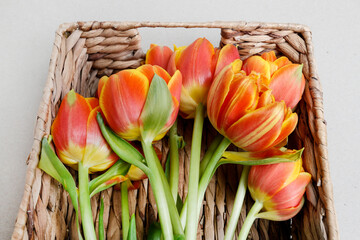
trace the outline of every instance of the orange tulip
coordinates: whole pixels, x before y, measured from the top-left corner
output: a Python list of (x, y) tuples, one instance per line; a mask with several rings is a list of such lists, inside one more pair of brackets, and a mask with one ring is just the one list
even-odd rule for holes
[(171, 111), (166, 123), (156, 134), (155, 140), (161, 139), (166, 133), (175, 121), (178, 114), (182, 79), (180, 72), (176, 71), (172, 77), (162, 68), (158, 66), (144, 65), (136, 69), (124, 70), (112, 75), (100, 85), (98, 90), (100, 93), (99, 103), (106, 121), (116, 134), (127, 140), (140, 140), (144, 119), (145, 103), (147, 99), (150, 85), (155, 74), (161, 77), (166, 83), (172, 98), (171, 106)]
[(247, 76), (241, 69), (241, 61), (237, 60), (225, 67), (216, 77), (210, 89), (207, 102), (208, 106), (207, 111), (209, 119), (215, 128), (237, 146), (248, 151), (263, 151), (277, 145), (287, 138), (288, 135), (295, 129), (298, 118), (296, 113), (292, 113), (291, 109), (286, 107), (284, 102), (276, 102), (271, 92), (265, 85), (261, 83), (261, 75), (253, 73)]
[(248, 181), (248, 187), (252, 197), (254, 200), (263, 204), (262, 212), (256, 215), (261, 218), (278, 221), (288, 220), (297, 214), (303, 206), (304, 202), (303, 196), (306, 188), (311, 179), (311, 175), (303, 170), (301, 165), (302, 163), (301, 159), (295, 162), (277, 163), (279, 164), (253, 166), (249, 172)]
[(165, 69), (167, 69), (167, 66), (170, 58), (173, 53), (173, 52), (169, 47), (165, 46), (159, 46), (155, 44), (151, 44), (149, 49), (146, 54), (145, 64), (156, 65), (157, 65)]
[(200, 103), (206, 105), (207, 94), (215, 76), (225, 66), (229, 64), (236, 59), (239, 59), (239, 55), (235, 46), (231, 45), (227, 45), (220, 50), (214, 48), (212, 44), (206, 38), (199, 38), (187, 47), (176, 48), (168, 63), (168, 72), (172, 74), (179, 69), (183, 77), (183, 86), (181, 92), (180, 110), (181, 114), (184, 118), (194, 118), (196, 106)]
[(276, 101), (284, 100), (287, 106), (291, 108), (294, 108), (300, 100), (302, 96), (304, 90), (305, 84), (305, 79), (302, 73), (303, 64), (292, 64), (292, 62), (285, 57), (276, 58), (276, 54), (272, 51), (264, 53), (260, 56), (253, 56), (248, 58), (244, 63), (242, 68), (248, 75), (252, 72), (260, 73), (262, 78), (262, 82), (266, 85), (271, 89)]
[(85, 98), (71, 90), (64, 98), (62, 102), (57, 115), (52, 125), (51, 130), (57, 153), (61, 161), (70, 166), (76, 169), (78, 162), (82, 162), (85, 167), (89, 168), (89, 172), (104, 171), (115, 163), (119, 159), (113, 152), (103, 137), (98, 125), (96, 118), (96, 115), (99, 110), (97, 98)]

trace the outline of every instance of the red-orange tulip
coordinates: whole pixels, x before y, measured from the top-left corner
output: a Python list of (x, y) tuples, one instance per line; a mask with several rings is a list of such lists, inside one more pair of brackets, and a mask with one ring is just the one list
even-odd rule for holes
[(143, 126), (142, 116), (144, 112), (144, 106), (147, 98), (150, 85), (155, 74), (161, 77), (166, 82), (172, 98), (172, 108), (171, 113), (166, 123), (158, 133), (157, 131), (155, 140), (161, 139), (165, 135), (176, 119), (178, 113), (182, 80), (181, 73), (177, 70), (172, 77), (162, 68), (158, 66), (144, 65), (136, 69), (124, 70), (112, 75), (100, 86), (98, 90), (100, 93), (99, 103), (105, 118), (110, 127), (121, 137), (127, 140), (141, 140), (141, 129)]
[(149, 49), (146, 54), (145, 64), (156, 65), (157, 65), (165, 69), (167, 69), (167, 66), (170, 58), (173, 53), (173, 52), (169, 47), (165, 46), (159, 46), (155, 44), (151, 44)]
[(214, 48), (212, 44), (205, 38), (199, 38), (187, 47), (177, 48), (170, 59), (168, 66), (168, 72), (172, 74), (179, 69), (183, 77), (183, 86), (181, 92), (180, 110), (181, 114), (184, 118), (194, 118), (196, 106), (200, 103), (206, 105), (207, 94), (215, 76), (225, 66), (229, 64), (236, 59), (239, 59), (239, 54), (235, 46), (229, 44), (223, 47), (221, 50)]
[(207, 103), (208, 105), (207, 109), (208, 117), (212, 124), (220, 133), (228, 138), (237, 146), (248, 151), (262, 151), (268, 149), (277, 145), (287, 138), (288, 135), (295, 129), (298, 119), (296, 113), (292, 113), (291, 109), (287, 107), (284, 102), (276, 102), (271, 92), (266, 86), (261, 83), (261, 78), (259, 74), (254, 74), (246, 75), (244, 71), (241, 71), (241, 64), (240, 60), (236, 60), (231, 64), (226, 66), (216, 77), (209, 91)]
[(262, 82), (266, 85), (271, 89), (276, 101), (284, 100), (287, 106), (291, 108), (294, 108), (300, 100), (302, 96), (304, 90), (305, 84), (305, 79), (302, 73), (303, 64), (292, 64), (292, 62), (285, 57), (276, 58), (276, 54), (272, 51), (264, 53), (260, 56), (254, 56), (250, 57), (245, 61), (242, 69), (248, 74), (254, 71), (261, 74), (262, 78)]
[(295, 162), (280, 163), (269, 165), (263, 165), (253, 166), (250, 171), (248, 179), (248, 187), (253, 199), (263, 204), (263, 211), (258, 214), (257, 217), (272, 220), (281, 221), (289, 219), (296, 215), (300, 210), (304, 203), (303, 194), (304, 196), (305, 189), (311, 179), (311, 175), (303, 170), (301, 165), (303, 161), (299, 160)]
[(57, 116), (52, 125), (51, 130), (57, 153), (61, 161), (70, 166), (76, 169), (78, 162), (82, 162), (85, 167), (88, 167), (90, 172), (103, 171), (110, 167), (117, 161), (118, 157), (113, 152), (103, 137), (97, 122), (96, 117), (97, 112), (99, 111), (98, 102), (95, 98), (85, 98), (71, 90), (64, 98), (59, 109)]

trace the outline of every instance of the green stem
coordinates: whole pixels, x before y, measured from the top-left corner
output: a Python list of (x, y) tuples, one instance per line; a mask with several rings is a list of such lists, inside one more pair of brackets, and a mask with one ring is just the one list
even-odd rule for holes
[(176, 205), (177, 198), (178, 194), (179, 171), (179, 159), (178, 144), (177, 140), (178, 136), (177, 135), (177, 119), (171, 128), (169, 133), (170, 153), (170, 179), (169, 183), (171, 192), (174, 199), (175, 205)]
[(198, 226), (197, 208), (197, 204), (199, 181), (199, 175), (201, 147), (202, 134), (204, 119), (205, 108), (201, 103), (196, 107), (196, 111), (194, 121), (191, 150), (190, 160), (190, 164), (188, 194), (187, 196), (188, 200), (188, 204), (185, 234), (187, 240), (191, 240), (196, 239), (197, 228)]
[(235, 197), (234, 204), (225, 234), (224, 240), (232, 240), (234, 236), (238, 220), (240, 216), (241, 211), (245, 196), (247, 188), (248, 176), (250, 168), (250, 166), (243, 166), (243, 168), (237, 192)]
[(126, 181), (121, 183), (121, 201), (122, 219), (122, 231), (123, 239), (127, 240), (127, 237), (129, 229), (129, 217), (130, 219), (128, 200), (128, 182), (129, 180)]
[[(184, 233), (180, 220), (179, 214), (174, 200), (171, 194), (166, 194), (166, 198), (168, 205), (171, 221), (175, 235), (184, 235)], [(168, 182), (168, 181), (164, 172), (161, 164), (157, 157), (156, 153), (153, 148), (154, 159), (155, 157), (156, 161), (157, 173), (159, 175), (162, 181), (165, 193), (170, 193), (170, 188)]]
[(90, 240), (96, 240), (96, 235), (94, 226), (90, 200), (89, 186), (88, 172), (88, 168), (84, 166), (82, 162), (78, 163), (79, 186), (79, 202), (82, 222), (83, 230), (85, 237), (85, 239)]
[[(212, 177), (215, 172), (217, 164), (222, 155), (231, 143), (227, 138), (223, 138), (219, 145), (217, 147), (207, 165), (204, 172), (201, 177), (199, 184), (197, 203), (197, 217), (199, 217), (201, 205), (208, 185), (211, 180)], [(184, 225), (187, 220), (187, 215), (186, 217), (185, 213), (187, 210), (189, 201), (186, 197), (181, 213), (180, 218), (182, 224)]]
[(101, 198), (100, 206), (99, 219), (99, 240), (104, 240), (104, 226), (103, 221), (104, 205), (103, 198)]
[(239, 240), (246, 240), (252, 225), (256, 218), (256, 216), (260, 211), (263, 207), (263, 203), (258, 201), (255, 201), (255, 202), (247, 216), (239, 234), (238, 239)]
[(152, 142), (144, 142), (143, 140), (141, 141), (147, 163), (151, 173), (149, 177), (148, 175), (150, 181), (155, 198), (158, 208), (160, 222), (164, 238), (167, 240), (173, 240), (173, 233), (168, 205), (166, 197), (166, 193), (164, 190), (163, 182), (158, 172), (159, 172), (157, 168), (156, 161), (159, 161), (155, 157), (153, 153), (153, 149), (151, 143)]
[(224, 137), (220, 134), (218, 134), (213, 140), (200, 163), (200, 177), (202, 176), (213, 154), (219, 145), (221, 141), (222, 141)]

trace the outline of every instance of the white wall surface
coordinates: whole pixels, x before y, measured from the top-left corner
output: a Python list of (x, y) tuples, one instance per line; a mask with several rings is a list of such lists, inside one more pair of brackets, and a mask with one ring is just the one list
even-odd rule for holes
[[(135, 21), (194, 21), (235, 20), (306, 24), (312, 29), (315, 54), (318, 70), (324, 93), (325, 117), (328, 125), (328, 144), (331, 175), (334, 187), (335, 205), (339, 222), (341, 239), (360, 239), (360, 217), (360, 183), (360, 160), (357, 156), (360, 139), (360, 92), (360, 54), (360, 16), (357, 12), (360, 8), (360, 1), (324, 1), (314, 0), (292, 1), (240, 1), (230, 0), (216, 1), (212, 0), (204, 1), (187, 0), (177, 1), (167, 1), (163, 0), (151, 1), (128, 0), (84, 1), (55, 0), (51, 1), (36, 1), (0, 0), (0, 7), (0, 158), (0, 239), (10, 239), (24, 188), (26, 167), (25, 162), (31, 148), (36, 116), (47, 74), (49, 61), (53, 43), (55, 31), (60, 24), (66, 22), (94, 20)], [(198, 30), (190, 32), (178, 29), (168, 34), (160, 30), (156, 34), (148, 30), (140, 30), (144, 37), (143, 48), (147, 48), (151, 42), (182, 45), (190, 43), (196, 37), (205, 36), (217, 45), (219, 37), (217, 30)], [(175, 39), (172, 37), (179, 31), (185, 32)]]

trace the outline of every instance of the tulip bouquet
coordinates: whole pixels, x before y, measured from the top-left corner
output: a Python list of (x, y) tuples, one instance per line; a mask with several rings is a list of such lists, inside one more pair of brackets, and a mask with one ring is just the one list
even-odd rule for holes
[[(123, 239), (136, 239), (136, 229), (134, 217), (130, 220), (127, 191), (136, 188), (138, 182), (145, 178), (149, 179), (158, 208), (159, 222), (149, 230), (148, 239), (196, 239), (200, 210), (206, 189), (217, 168), (223, 164), (239, 164), (244, 165), (235, 199), (235, 203), (226, 230), (225, 239), (233, 239), (247, 188), (255, 202), (242, 226), (239, 239), (246, 239), (250, 228), (256, 218), (275, 220), (287, 220), (299, 212), (304, 203), (303, 195), (311, 177), (302, 167), (302, 150), (286, 149), (287, 137), (296, 128), (298, 117), (293, 111), (301, 98), (305, 85), (305, 80), (302, 74), (302, 65), (294, 64), (285, 57), (277, 58), (273, 51), (248, 58), (243, 64), (235, 45), (226, 45), (221, 49), (215, 48), (206, 38), (199, 38), (188, 46), (172, 49), (152, 44), (146, 55), (145, 64), (135, 69), (126, 69), (110, 76), (104, 76), (99, 80), (97, 98), (85, 98), (71, 90), (64, 98), (51, 128), (51, 137), (43, 139), (39, 167), (61, 183), (69, 195), (77, 215), (81, 215), (81, 223), (77, 221), (79, 239), (96, 239), (90, 200), (93, 195), (120, 183), (121, 195)], [(185, 119), (194, 119), (189, 172), (188, 193), (184, 201), (178, 197), (179, 170), (179, 151), (184, 145), (182, 137), (177, 135), (177, 121), (178, 115)], [(202, 158), (201, 152), (203, 126), (206, 116), (218, 133)], [(159, 153), (152, 145), (167, 135), (169, 139), (169, 153), (165, 171), (159, 160)], [(78, 171), (78, 188), (73, 177), (63, 163)], [(103, 239), (102, 213), (100, 215), (99, 239)], [(234, 152), (226, 151), (231, 143), (242, 151)], [(89, 174), (95, 174), (89, 182)], [(54, 142), (55, 152), (50, 146)]]

